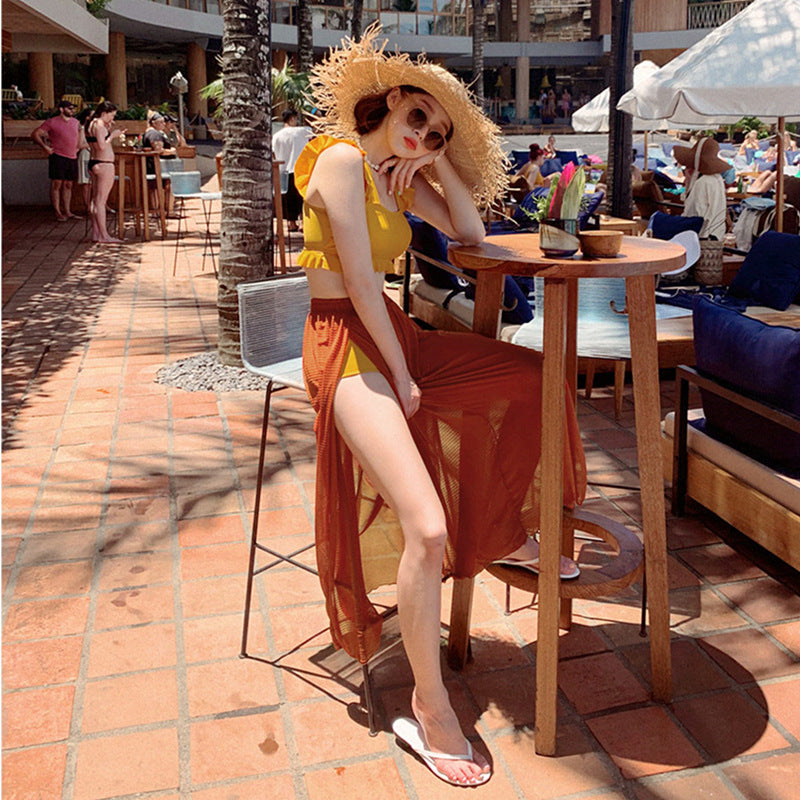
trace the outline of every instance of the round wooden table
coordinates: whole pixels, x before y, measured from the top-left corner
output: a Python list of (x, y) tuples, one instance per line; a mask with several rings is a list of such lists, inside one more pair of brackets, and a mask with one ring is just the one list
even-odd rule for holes
[[(450, 260), (459, 267), (477, 271), (473, 332), (497, 337), (505, 274), (544, 277), (544, 299), (540, 540), (539, 606), (537, 639), (535, 741), (538, 754), (555, 755), (557, 712), (558, 627), (569, 625), (570, 600), (562, 597), (558, 563), (562, 549), (572, 556), (572, 531), (562, 542), (565, 379), (575, 391), (577, 380), (576, 335), (578, 278), (625, 278), (630, 335), (636, 431), (642, 505), (645, 564), (648, 598), (653, 691), (654, 699), (670, 701), (672, 692), (665, 518), (660, 439), (660, 393), (656, 333), (654, 275), (683, 266), (686, 252), (682, 246), (661, 240), (624, 236), (620, 254), (612, 258), (586, 258), (580, 254), (567, 258), (547, 258), (540, 250), (537, 234), (516, 234), (488, 237), (480, 246), (450, 246)], [(468, 645), (472, 579), (460, 579), (455, 582), (449, 646), (449, 662), (456, 666), (465, 662)]]

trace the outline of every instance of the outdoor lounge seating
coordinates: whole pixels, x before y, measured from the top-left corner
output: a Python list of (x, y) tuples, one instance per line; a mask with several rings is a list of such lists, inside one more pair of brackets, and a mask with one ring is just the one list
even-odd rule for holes
[[(793, 567), (800, 570), (800, 406), (795, 384), (800, 370), (800, 329), (768, 325), (701, 298), (695, 305), (698, 371), (683, 367), (677, 369), (676, 412), (668, 414), (662, 425), (664, 475), (672, 484), (672, 509), (675, 516), (684, 514), (686, 497), (691, 497)], [(704, 409), (688, 410), (688, 385), (700, 386)], [(795, 324), (800, 324), (800, 307), (796, 307)]]

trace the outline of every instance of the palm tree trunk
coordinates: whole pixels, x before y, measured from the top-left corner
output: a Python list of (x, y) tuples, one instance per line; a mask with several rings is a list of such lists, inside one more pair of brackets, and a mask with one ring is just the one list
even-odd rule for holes
[(297, 7), (298, 66), (299, 72), (306, 72), (310, 71), (313, 65), (313, 38), (312, 17), (311, 0), (298, 0)]
[(610, 86), (608, 167), (610, 179), (607, 183), (611, 190), (610, 208), (612, 215), (632, 219), (632, 178), (631, 167), (633, 143), (632, 130), (632, 116), (615, 109), (622, 95), (633, 87), (633, 26), (634, 0), (612, 0), (611, 58), (611, 75)]
[(237, 289), (239, 282), (264, 278), (273, 273), (273, 234), (272, 227), (273, 205), (270, 99), (270, 0), (223, 0), (223, 50), (222, 57), (224, 146), (223, 151), (223, 189), (218, 289), (218, 355), (222, 364), (241, 365)]
[(358, 41), (361, 39), (363, 26), (363, 0), (353, 0), (352, 7), (351, 32), (351, 37), (354, 41)]
[(485, 0), (472, 0), (473, 15), (472, 36), (472, 66), (473, 80), (472, 89), (480, 108), (484, 108), (484, 51), (485, 29), (485, 13), (484, 6)]

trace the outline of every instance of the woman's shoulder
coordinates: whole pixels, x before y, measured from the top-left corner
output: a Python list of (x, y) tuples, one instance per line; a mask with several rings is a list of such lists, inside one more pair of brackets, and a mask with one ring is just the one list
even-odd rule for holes
[(353, 141), (325, 135), (320, 135), (308, 142), (302, 151), (296, 162), (294, 171), (295, 185), (302, 196), (304, 196), (312, 173), (319, 163), (325, 167), (346, 168), (350, 165), (362, 165), (363, 153)]

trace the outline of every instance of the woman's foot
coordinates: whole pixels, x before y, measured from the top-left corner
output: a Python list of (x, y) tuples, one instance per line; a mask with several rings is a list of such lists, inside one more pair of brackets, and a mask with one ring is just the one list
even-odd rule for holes
[[(516, 566), (538, 574), (539, 570), (539, 544), (535, 539), (528, 537), (525, 543), (519, 548), (495, 562), (504, 566)], [(562, 555), (560, 559), (560, 577), (565, 580), (577, 578), (581, 572), (575, 561)]]
[[(470, 753), (471, 749), (461, 729), (454, 711), (447, 698), (435, 709), (420, 702), (414, 689), (412, 696), (412, 711), (422, 730), (427, 750), (441, 753), (456, 754)], [(458, 785), (469, 786), (486, 780), (491, 771), (488, 763), (481, 753), (472, 751), (472, 760), (444, 759), (432, 759), (438, 771), (449, 781)]]

